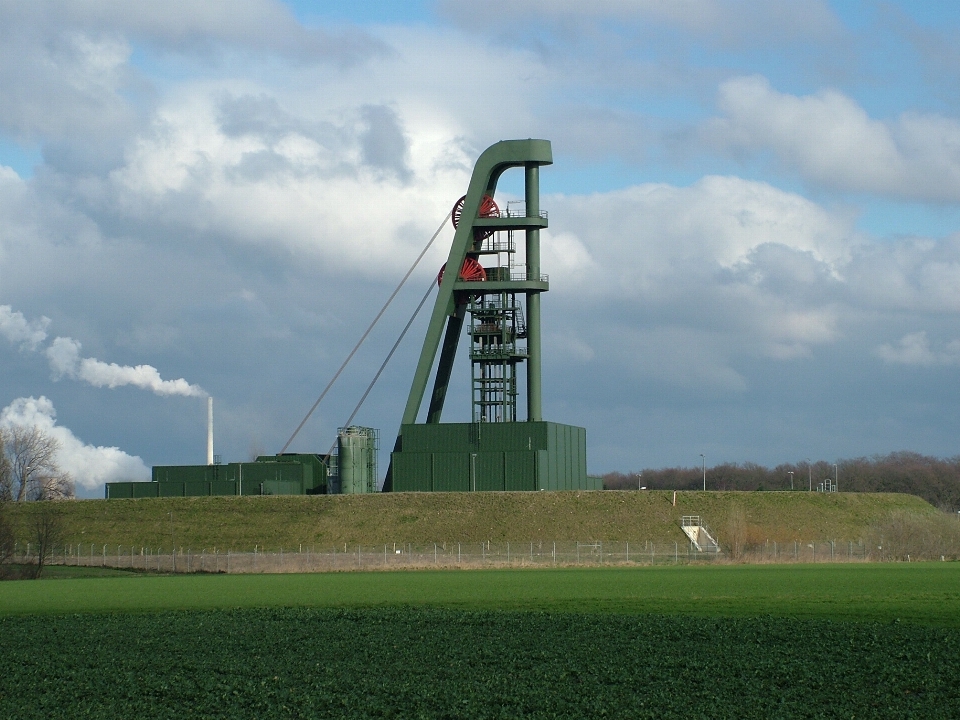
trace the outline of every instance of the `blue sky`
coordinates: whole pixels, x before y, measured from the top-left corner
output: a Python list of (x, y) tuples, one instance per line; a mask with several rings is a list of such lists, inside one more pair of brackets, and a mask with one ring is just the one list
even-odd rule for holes
[[(552, 285), (544, 300), (546, 417), (587, 427), (591, 472), (697, 464), (703, 451), (709, 463), (829, 460), (902, 450), (954, 457), (960, 426), (955, 381), (960, 359), (960, 12), (955, 3), (755, 0), (597, 0), (592, 3), (489, 0), (482, 9), (452, 1), (351, 3), (212, 0), (204, 3), (39, 0), (0, 7), (0, 423), (31, 422), (56, 432), (81, 494), (99, 496), (105, 481), (146, 477), (150, 465), (204, 461), (204, 396), (217, 399), (217, 451), (228, 461), (279, 450), (468, 181), (477, 154), (496, 140), (528, 136), (551, 139), (556, 163), (542, 172), (543, 207), (551, 213), (542, 262)], [(442, 261), (452, 235), (448, 228), (293, 447), (325, 452)], [(392, 445), (424, 329), (420, 318), (358, 417)], [(469, 366), (459, 359), (446, 421), (468, 419)], [(521, 192), (519, 178), (505, 176), (497, 194), (501, 205)]]

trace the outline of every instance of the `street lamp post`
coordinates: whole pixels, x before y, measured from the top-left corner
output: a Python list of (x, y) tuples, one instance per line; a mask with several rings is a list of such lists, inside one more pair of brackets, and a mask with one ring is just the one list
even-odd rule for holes
[(638, 490), (642, 490), (642, 484), (641, 486), (642, 480), (642, 472), (641, 470), (638, 474)]
[(703, 489), (705, 492), (706, 488), (705, 464), (705, 457), (703, 453), (699, 453), (702, 459), (703, 479)]
[(808, 491), (812, 492), (812, 465), (810, 464), (810, 460), (808, 457), (807, 461), (808, 465), (808, 482), (809, 484)]
[(835, 472), (834, 492), (838, 492), (838, 464), (836, 463), (834, 464)]
[(790, 489), (794, 491), (794, 472), (789, 470), (787, 474), (790, 476)]

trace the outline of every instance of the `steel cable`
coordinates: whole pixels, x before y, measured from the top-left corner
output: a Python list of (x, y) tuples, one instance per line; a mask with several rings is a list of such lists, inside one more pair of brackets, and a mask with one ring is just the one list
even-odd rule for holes
[(347, 357), (341, 365), (308, 412), (281, 450), (279, 454), (284, 453), (307, 422), (347, 365), (356, 353), (406, 282), (441, 232), (452, 214), (448, 213), (427, 244), (421, 252), (400, 282)]
[[(405, 335), (411, 326), (436, 285), (436, 280), (431, 280), (429, 287), (412, 315), (401, 332), (398, 338), (384, 360), (356, 406), (350, 416), (342, 427), (349, 427), (358, 412), (402, 341)], [(324, 459), (328, 461), (337, 443), (336, 439)]]

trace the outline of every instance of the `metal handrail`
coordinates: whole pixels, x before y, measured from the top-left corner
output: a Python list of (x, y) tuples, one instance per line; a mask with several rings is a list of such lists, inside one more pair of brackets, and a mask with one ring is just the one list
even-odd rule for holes
[[(549, 282), (549, 275), (547, 274), (515, 273), (511, 273), (509, 282)], [(457, 282), (486, 282), (486, 278), (459, 278)], [(500, 282), (498, 281), (490, 281), (493, 282)]]

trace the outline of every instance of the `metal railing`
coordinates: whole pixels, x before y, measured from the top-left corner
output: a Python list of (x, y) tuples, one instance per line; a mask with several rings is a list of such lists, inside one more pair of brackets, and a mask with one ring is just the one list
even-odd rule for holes
[[(509, 274), (509, 282), (549, 282), (549, 275), (523, 272)], [(457, 281), (462, 283), (469, 282), (473, 283), (488, 282), (485, 278), (461, 278)], [(490, 282), (498, 282), (499, 281), (488, 281)]]
[[(231, 548), (181, 548), (113, 546), (87, 543), (60, 548), (46, 560), (46, 564), (110, 568), (145, 572), (178, 573), (296, 573), (353, 570), (381, 570), (441, 567), (452, 568), (670, 565), (704, 562), (804, 563), (881, 561), (893, 559), (859, 542), (816, 542), (766, 543), (761, 546), (725, 548), (721, 554), (699, 552), (688, 542), (513, 541), (509, 542), (411, 544), (407, 543), (319, 545), (308, 544), (264, 550), (260, 545), (242, 550)], [(35, 548), (18, 546), (14, 561), (25, 564), (35, 563)]]

